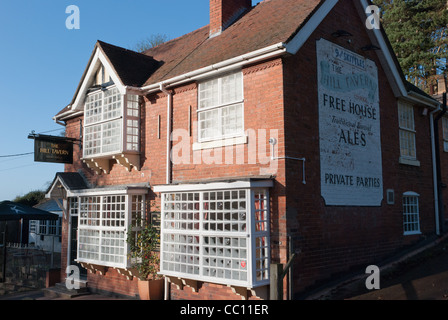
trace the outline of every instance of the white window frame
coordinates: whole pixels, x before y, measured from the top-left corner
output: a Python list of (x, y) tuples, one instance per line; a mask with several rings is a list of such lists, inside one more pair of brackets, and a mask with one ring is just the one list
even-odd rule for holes
[(59, 227), (59, 219), (57, 220), (49, 220), (48, 223), (48, 234), (51, 235), (59, 235), (57, 234)]
[(38, 225), (38, 221), (36, 220), (30, 220), (29, 225), (29, 232), (32, 233), (37, 234)]
[[(205, 143), (214, 141), (233, 140), (244, 136), (245, 125), (244, 112), (244, 77), (241, 70), (224, 74), (218, 77), (210, 78), (199, 83), (198, 88), (198, 108), (197, 112), (198, 126), (198, 143)], [(239, 131), (227, 134), (223, 134), (223, 128), (222, 124), (223, 118), (223, 109), (241, 106), (241, 127)], [(223, 93), (223, 87), (222, 83), (223, 79), (237, 74), (240, 76), (241, 82), (239, 83), (240, 87), (241, 97), (234, 100), (224, 102), (222, 101)], [(206, 137), (201, 136), (203, 122), (201, 120), (201, 114), (214, 111), (218, 113), (217, 119), (219, 119), (219, 123), (217, 123), (216, 130), (219, 133)], [(202, 103), (201, 94), (205, 85), (215, 81), (218, 81), (217, 88), (217, 102), (211, 105), (205, 107), (201, 107)]]
[(40, 235), (47, 235), (48, 233), (48, 226), (47, 221), (39, 221), (39, 225), (37, 234)]
[[(269, 189), (272, 185), (270, 181), (260, 185), (253, 185), (249, 183), (196, 185), (187, 185), (159, 187), (154, 188), (154, 192), (161, 192), (162, 203), (161, 222), (161, 259), (160, 274), (185, 279), (208, 282), (240, 287), (255, 288), (269, 284), (270, 250), (270, 224)], [(216, 211), (215, 221), (210, 217), (213, 209), (204, 207), (205, 202), (211, 205), (211, 201), (206, 199), (206, 195), (216, 192), (244, 192), (246, 209), (246, 230), (243, 229), (242, 221), (228, 220), (223, 216), (222, 223), (217, 214), (221, 211)], [(180, 206), (188, 206), (188, 201), (179, 200), (179, 205), (167, 201), (165, 196), (181, 195), (198, 194), (198, 199), (193, 201), (199, 203), (199, 209), (183, 211)], [(265, 194), (265, 198), (261, 200), (264, 204), (262, 221), (255, 218), (262, 217), (255, 204), (257, 193)], [(186, 221), (181, 219), (182, 214), (191, 215), (192, 220)], [(220, 229), (217, 225), (212, 231), (210, 226), (206, 229), (207, 224), (215, 224), (222, 224)], [(218, 251), (223, 248), (230, 252), (231, 258), (223, 250), (222, 255)], [(233, 194), (229, 200), (231, 204), (236, 201)], [(180, 220), (166, 218), (170, 215)], [(230, 208), (229, 215), (236, 214)], [(174, 229), (168, 225), (178, 224)], [(215, 252), (206, 251), (207, 247), (210, 251), (215, 248)], [(226, 269), (226, 265), (233, 266)], [(240, 262), (240, 267), (235, 265)], [(225, 243), (226, 239), (230, 246)]]
[(399, 129), (400, 158), (400, 163), (412, 165), (417, 165), (421, 164), (417, 161), (416, 135), (414, 113), (414, 109), (413, 105), (399, 100), (398, 107)]
[(410, 235), (421, 234), (420, 225), (420, 220), (419, 199), (420, 195), (414, 192), (410, 191), (403, 194), (403, 223), (404, 235)]
[[(85, 114), (84, 121), (83, 146), (83, 159), (90, 159), (110, 157), (118, 154), (127, 153), (140, 153), (140, 130), (141, 124), (140, 117), (139, 96), (131, 94), (121, 94), (116, 85), (113, 84), (105, 88), (96, 90), (87, 94), (84, 108)], [(112, 90), (115, 90), (121, 104), (120, 110), (114, 116), (108, 116), (108, 110), (105, 109), (106, 94)], [(101, 112), (95, 116), (90, 116), (91, 110), (87, 111), (88, 98), (96, 95), (101, 95)], [(113, 129), (120, 132), (113, 137), (118, 140), (113, 144), (117, 146), (111, 150), (104, 150), (110, 144), (103, 144), (109, 138), (104, 134)], [(91, 141), (95, 145), (91, 147), (89, 145)], [(116, 126), (114, 129), (111, 126)]]
[[(136, 210), (146, 219), (146, 192), (140, 191), (135, 191), (125, 190), (121, 192), (117, 191), (101, 192), (81, 192), (78, 197), (77, 208), (71, 208), (78, 212), (78, 253), (77, 262), (124, 269), (132, 268), (132, 262), (128, 255), (129, 253), (129, 245), (127, 242), (127, 233), (136, 216)], [(86, 211), (83, 207), (87, 198), (97, 198), (99, 201), (99, 205), (96, 211)], [(124, 218), (116, 218), (116, 221), (124, 221), (118, 225), (114, 225), (106, 223), (111, 221), (112, 213), (117, 214), (124, 214)], [(121, 208), (116, 207), (117, 203), (105, 201), (107, 199), (114, 199), (123, 197), (125, 201), (120, 201)], [(140, 207), (134, 210), (133, 201), (135, 197), (141, 197)], [(117, 257), (120, 261), (105, 259), (106, 255), (108, 257)], [(90, 225), (86, 224), (86, 212), (90, 217)], [(110, 208), (105, 208), (107, 203)], [(93, 216), (96, 212), (98, 216)], [(109, 213), (109, 217), (105, 216)], [(89, 241), (85, 241), (88, 237)]]
[(62, 234), (62, 218), (60, 217), (59, 216), (58, 220), (44, 220), (40, 221), (38, 220), (34, 220), (30, 221), (30, 232), (35, 234), (38, 235), (51, 235), (60, 237)]

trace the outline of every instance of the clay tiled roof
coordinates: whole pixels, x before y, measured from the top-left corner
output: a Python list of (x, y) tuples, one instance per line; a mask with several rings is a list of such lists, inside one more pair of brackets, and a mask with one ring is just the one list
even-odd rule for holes
[(205, 67), (251, 52), (282, 42), (286, 42), (291, 39), (323, 1), (317, 0), (265, 0), (250, 10), (218, 36), (209, 39), (209, 25), (186, 35), (144, 52), (157, 60), (163, 62), (162, 66), (148, 78), (145, 85), (149, 85)]

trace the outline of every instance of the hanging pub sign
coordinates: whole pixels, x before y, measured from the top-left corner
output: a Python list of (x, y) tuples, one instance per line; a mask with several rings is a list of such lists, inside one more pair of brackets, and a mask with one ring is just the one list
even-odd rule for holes
[(322, 39), (317, 42), (319, 111), (320, 150), (321, 168), (321, 192), (326, 204), (332, 206), (381, 206), (383, 198), (383, 181), (380, 118), (379, 87), (378, 72), (376, 64), (372, 61), (326, 40)]
[(33, 134), (29, 136), (30, 139), (34, 139), (35, 143), (34, 150), (35, 162), (57, 163), (66, 164), (73, 164), (73, 143), (77, 140), (63, 137), (40, 135)]

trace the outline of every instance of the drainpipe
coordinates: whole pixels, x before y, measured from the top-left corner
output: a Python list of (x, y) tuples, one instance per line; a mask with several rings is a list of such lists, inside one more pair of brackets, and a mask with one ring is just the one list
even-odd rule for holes
[[(171, 157), (171, 134), (172, 128), (171, 124), (172, 102), (172, 92), (165, 89), (164, 83), (160, 83), (160, 90), (167, 95), (167, 128), (166, 155), (167, 159), (166, 160), (166, 184), (171, 184), (171, 172), (172, 168)], [(167, 276), (164, 279), (164, 300), (169, 300), (170, 292), (170, 287)]]
[(439, 202), (438, 198), (439, 194), (438, 187), (437, 167), (436, 154), (436, 149), (435, 136), (435, 125), (434, 114), (435, 114), (441, 111), (440, 105), (438, 108), (430, 112), (430, 119), (431, 139), (432, 151), (433, 173), (433, 181), (434, 197), (435, 215), (436, 235), (440, 236), (439, 219)]
[(171, 184), (171, 130), (171, 124), (172, 102), (172, 93), (165, 88), (164, 83), (160, 83), (160, 90), (167, 95), (167, 143), (166, 141), (167, 146), (166, 153), (167, 157), (166, 162), (166, 184)]
[[(433, 129), (434, 137), (433, 141), (434, 145), (435, 165), (436, 175), (436, 192), (437, 196), (436, 211), (436, 216), (437, 236), (444, 232), (444, 213), (442, 191), (443, 185), (441, 171), (440, 154), (439, 131), (439, 127), (438, 123), (447, 112), (447, 94), (443, 93), (443, 99), (442, 110), (436, 117), (433, 122)], [(430, 115), (433, 116), (433, 114)]]

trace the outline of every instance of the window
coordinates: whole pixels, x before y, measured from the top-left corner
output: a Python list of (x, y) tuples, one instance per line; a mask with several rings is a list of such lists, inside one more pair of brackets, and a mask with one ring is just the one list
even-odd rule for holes
[(38, 235), (48, 235), (61, 236), (62, 232), (62, 218), (57, 219), (59, 220), (37, 221), (30, 221), (30, 232), (36, 233)]
[(48, 221), (48, 234), (51, 235), (56, 235), (58, 228), (58, 221), (50, 220), (52, 221)]
[(46, 235), (47, 233), (47, 225), (48, 221), (39, 221), (39, 230), (38, 234), (42, 235)]
[(416, 160), (416, 144), (415, 137), (416, 135), (414, 119), (414, 109), (412, 105), (406, 103), (400, 102), (398, 110), (399, 110), (399, 122), (400, 140), (401, 158), (411, 160)]
[(443, 148), (445, 152), (448, 152), (448, 119), (447, 117), (443, 117), (442, 119), (443, 137)]
[(127, 137), (126, 141), (127, 145), (127, 151), (139, 151), (139, 127), (140, 129), (139, 122), (139, 97), (135, 95), (128, 95), (127, 114)]
[(256, 287), (269, 283), (270, 240), (269, 235), (270, 220), (269, 215), (269, 197), (267, 189), (245, 189), (213, 190), (215, 189), (187, 192), (168, 192), (162, 193), (161, 266), (161, 274), (175, 276), (182, 278), (246, 287)]
[(404, 235), (420, 234), (419, 208), (419, 195), (414, 192), (408, 192), (403, 195), (403, 208), (404, 230)]
[(37, 225), (38, 221), (34, 220), (30, 220), (29, 225), (29, 232), (32, 233), (36, 233), (37, 231)]
[(139, 139), (140, 135), (139, 130), (140, 126), (139, 113), (139, 97), (135, 95), (122, 95), (114, 85), (102, 90), (97, 90), (88, 94), (85, 103), (85, 111), (84, 148), (84, 158), (94, 158), (99, 156), (112, 155), (124, 152), (139, 152)]
[(391, 189), (389, 189), (388, 191), (387, 189), (386, 196), (387, 204), (390, 205), (394, 205), (395, 203), (395, 191)]
[(79, 199), (76, 197), (71, 197), (69, 198), (69, 202), (70, 216), (72, 217), (76, 217), (78, 216), (79, 208), (78, 203)]
[(198, 109), (199, 135), (199, 142), (235, 137), (243, 135), (244, 131), (243, 110), (243, 80), (242, 71), (229, 74), (222, 77), (209, 80), (199, 84), (199, 105)]
[(79, 199), (79, 213), (78, 217), (79, 221), (78, 257), (77, 261), (111, 267), (128, 268), (128, 246), (126, 241), (127, 237), (127, 230), (133, 219), (145, 219), (145, 195), (124, 195), (107, 195), (81, 196)]

